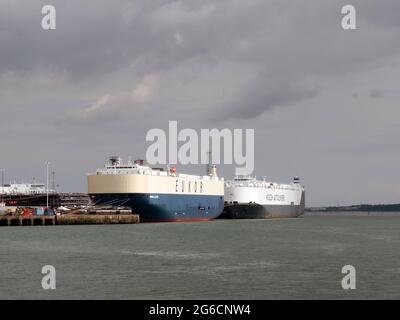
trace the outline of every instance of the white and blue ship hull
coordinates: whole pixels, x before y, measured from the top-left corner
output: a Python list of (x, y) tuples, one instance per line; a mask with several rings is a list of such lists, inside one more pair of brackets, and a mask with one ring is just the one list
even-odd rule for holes
[(131, 208), (133, 213), (139, 214), (141, 222), (174, 222), (211, 220), (217, 218), (222, 212), (224, 207), (223, 196), (199, 195), (187, 195), (165, 194), (149, 194), (141, 193), (139, 194), (99, 194), (91, 195), (92, 202), (96, 204), (122, 204)]

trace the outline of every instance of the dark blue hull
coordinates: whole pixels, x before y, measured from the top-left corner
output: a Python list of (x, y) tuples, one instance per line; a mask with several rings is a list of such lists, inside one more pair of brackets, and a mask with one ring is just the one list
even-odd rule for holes
[(219, 216), (222, 212), (224, 207), (223, 196), (199, 195), (154, 194), (91, 194), (90, 197), (93, 203), (98, 204), (120, 206), (127, 206), (131, 208), (133, 213), (139, 214), (141, 222), (163, 222), (186, 221), (191, 221), (210, 220)]

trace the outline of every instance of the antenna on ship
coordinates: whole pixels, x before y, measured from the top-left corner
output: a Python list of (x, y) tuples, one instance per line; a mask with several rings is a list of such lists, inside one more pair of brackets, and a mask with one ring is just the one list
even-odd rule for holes
[(212, 153), (211, 151), (207, 151), (208, 161), (206, 171), (207, 171), (207, 175), (211, 175), (211, 157)]
[(110, 155), (109, 160), (110, 165), (115, 167), (120, 165), (121, 163), (121, 157), (117, 156), (111, 156)]
[(217, 173), (216, 166), (215, 164), (212, 164), (212, 152), (210, 151), (208, 151), (208, 157), (209, 157), (208, 161), (207, 170), (207, 174), (212, 177), (217, 177)]

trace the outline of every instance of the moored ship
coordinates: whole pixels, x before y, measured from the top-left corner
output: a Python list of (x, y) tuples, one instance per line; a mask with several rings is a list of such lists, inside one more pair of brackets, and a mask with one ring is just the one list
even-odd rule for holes
[(3, 207), (44, 207), (48, 205), (52, 208), (64, 207), (72, 209), (87, 206), (89, 199), (87, 195), (82, 193), (62, 193), (52, 189), (47, 190), (45, 185), (41, 183), (8, 183), (0, 187), (0, 210)]
[(140, 221), (147, 222), (199, 221), (213, 219), (220, 215), (223, 209), (224, 183), (223, 178), (218, 177), (215, 166), (211, 166), (208, 175), (200, 176), (177, 173), (175, 168), (153, 168), (145, 164), (145, 160), (137, 160), (133, 162), (123, 163), (121, 157), (110, 157), (108, 164), (94, 173), (88, 175), (88, 193), (93, 204), (100, 205), (127, 206), (131, 208), (133, 213), (139, 214)]
[(305, 189), (300, 183), (299, 178), (294, 178), (293, 182), (289, 184), (282, 184), (271, 182), (264, 180), (258, 180), (253, 177), (247, 177), (239, 176), (234, 179), (225, 183), (225, 202), (224, 211), (219, 218), (238, 219), (244, 219), (283, 218), (292, 218), (300, 216), (304, 213), (305, 205)]
[(50, 207), (55, 207), (60, 205), (60, 197), (57, 193), (52, 190), (49, 190), (48, 194), (47, 194), (45, 185), (40, 183), (9, 183), (3, 185), (0, 189), (0, 202), (4, 204), (4, 206), (22, 207), (35, 206), (46, 206), (48, 201)]

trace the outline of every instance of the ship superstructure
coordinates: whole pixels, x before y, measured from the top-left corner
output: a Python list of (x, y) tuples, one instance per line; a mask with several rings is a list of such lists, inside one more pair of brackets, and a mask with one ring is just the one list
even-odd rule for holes
[(20, 207), (42, 207), (47, 206), (47, 202), (51, 208), (56, 208), (61, 206), (69, 208), (86, 207), (89, 201), (87, 194), (77, 193), (61, 193), (50, 188), (47, 195), (46, 185), (41, 183), (7, 183), (0, 187), (0, 203), (5, 206)]
[(58, 205), (59, 201), (59, 196), (53, 190), (49, 190), (48, 199), (47, 197), (46, 186), (41, 183), (18, 183), (14, 182), (5, 184), (0, 187), (0, 202), (7, 206), (19, 207), (40, 206), (46, 206), (48, 201), (50, 207), (54, 207)]
[(1, 187), (0, 188), (0, 193), (4, 195), (27, 195), (38, 194), (42, 194), (46, 193), (46, 187), (44, 184), (26, 183), (8, 183), (10, 184), (5, 184)]

